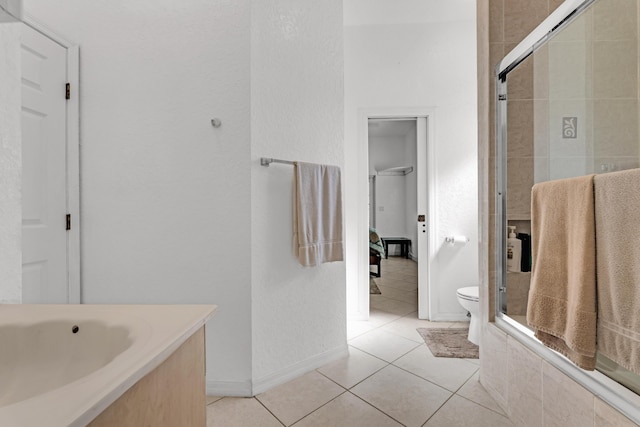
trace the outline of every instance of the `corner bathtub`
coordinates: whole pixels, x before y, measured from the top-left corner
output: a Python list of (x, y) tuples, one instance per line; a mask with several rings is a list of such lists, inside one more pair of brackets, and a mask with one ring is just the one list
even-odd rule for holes
[(167, 359), (212, 317), (216, 307), (210, 305), (0, 305), (0, 426), (86, 426), (135, 384)]

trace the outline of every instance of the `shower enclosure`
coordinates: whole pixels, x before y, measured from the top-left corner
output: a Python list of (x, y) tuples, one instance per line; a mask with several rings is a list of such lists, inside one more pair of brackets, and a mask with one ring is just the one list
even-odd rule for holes
[[(531, 230), (530, 196), (533, 184), (544, 181), (640, 167), (639, 102), (639, 3), (635, 1), (605, 0), (589, 1), (567, 1), (510, 53), (497, 67), (496, 156), (497, 170), (496, 209), (497, 217), (495, 231), (498, 251), (496, 271), (496, 317), (527, 333), (526, 311), (530, 280), (531, 259), (526, 247)], [(623, 369), (608, 359), (598, 356), (598, 371), (640, 395), (640, 376)], [(507, 239), (506, 226), (515, 226), (523, 240), (522, 257), (519, 268), (506, 269)]]

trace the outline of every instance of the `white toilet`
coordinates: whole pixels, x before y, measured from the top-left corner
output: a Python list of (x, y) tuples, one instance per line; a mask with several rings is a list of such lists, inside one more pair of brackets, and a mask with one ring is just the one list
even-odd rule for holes
[(480, 332), (479, 313), (479, 286), (472, 286), (457, 289), (456, 293), (458, 301), (462, 307), (468, 311), (471, 316), (468, 336), (468, 340), (474, 344), (479, 345)]

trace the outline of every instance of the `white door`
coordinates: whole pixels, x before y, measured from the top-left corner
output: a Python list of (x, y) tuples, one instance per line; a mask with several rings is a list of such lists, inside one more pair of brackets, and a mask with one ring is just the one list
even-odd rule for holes
[(23, 215), (22, 237), (23, 247), (23, 303), (69, 303), (68, 258), (66, 219), (67, 212), (66, 153), (66, 97), (67, 49), (27, 25), (23, 25), (22, 42), (22, 139), (23, 183), (22, 187)]
[(417, 206), (418, 216), (417, 220), (418, 270), (418, 317), (421, 319), (430, 319), (430, 314), (429, 303), (430, 299), (429, 276), (430, 257), (429, 240), (431, 237), (429, 221), (432, 217), (427, 210), (433, 207), (429, 206), (428, 170), (427, 148), (429, 143), (427, 130), (428, 122), (428, 117), (417, 117), (417, 124), (416, 132), (417, 144)]

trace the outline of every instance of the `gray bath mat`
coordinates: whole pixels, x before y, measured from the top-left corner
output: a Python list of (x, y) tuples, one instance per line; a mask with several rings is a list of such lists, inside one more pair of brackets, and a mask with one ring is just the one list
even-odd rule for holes
[(439, 357), (464, 358), (479, 359), (479, 347), (467, 340), (468, 328), (417, 328), (418, 333), (422, 336), (425, 342), (434, 356)]

